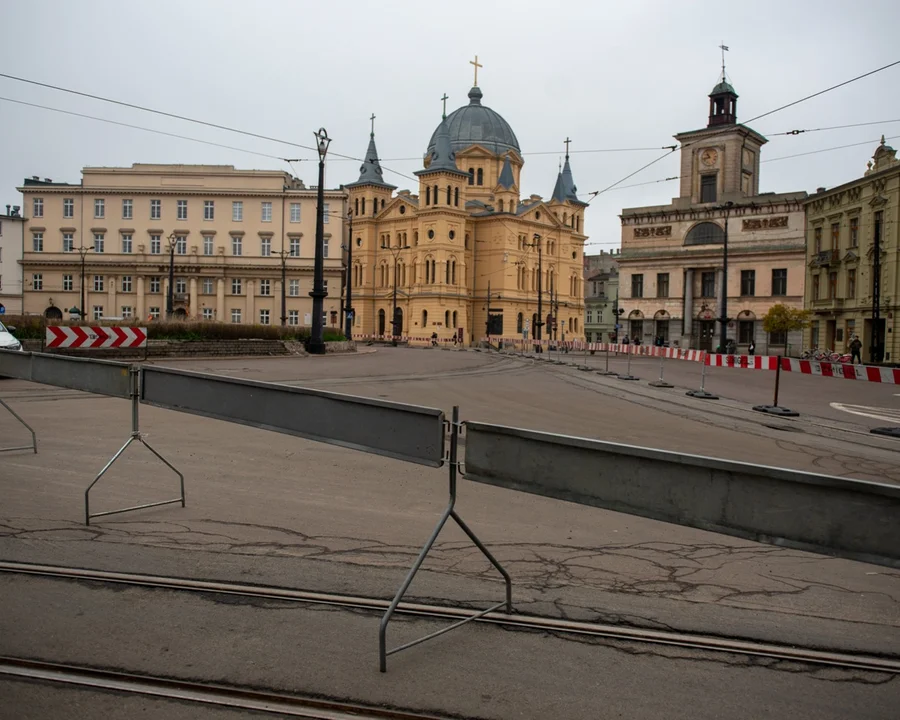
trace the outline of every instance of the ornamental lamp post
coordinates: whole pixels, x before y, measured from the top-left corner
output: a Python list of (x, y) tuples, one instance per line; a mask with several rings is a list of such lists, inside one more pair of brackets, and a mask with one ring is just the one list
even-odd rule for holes
[(727, 309), (728, 275), (728, 223), (730, 211), (734, 206), (733, 201), (729, 201), (719, 208), (725, 210), (723, 253), (722, 297), (720, 324), (720, 344), (723, 352), (726, 352), (728, 317)]
[(348, 210), (348, 234), (347, 257), (346, 291), (345, 314), (345, 336), (347, 341), (352, 340), (352, 327), (354, 316), (352, 301), (352, 249), (353, 245), (352, 228), (352, 223), (353, 215), (352, 211)]
[(324, 176), (325, 158), (331, 141), (324, 128), (320, 128), (315, 134), (319, 158), (315, 250), (313, 290), (309, 294), (312, 298), (312, 325), (308, 351), (312, 354), (324, 354), (326, 350), (323, 338), (323, 321), (324, 299), (327, 295), (324, 285)]
[(168, 249), (170, 254), (169, 273), (169, 279), (167, 297), (167, 311), (166, 309), (167, 320), (171, 320), (174, 313), (174, 256), (177, 239), (177, 235), (173, 232), (167, 238), (169, 245)]
[[(85, 287), (85, 278), (86, 256), (87, 252), (96, 248), (92, 245), (87, 247), (83, 246), (77, 248), (81, 257), (81, 306), (79, 312), (79, 321), (83, 322), (85, 311), (86, 300)], [(71, 309), (69, 311), (71, 315)]]

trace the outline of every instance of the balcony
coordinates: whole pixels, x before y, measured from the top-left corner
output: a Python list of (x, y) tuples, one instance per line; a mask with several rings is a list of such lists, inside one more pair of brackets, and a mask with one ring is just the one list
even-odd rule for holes
[(812, 305), (814, 313), (825, 315), (836, 313), (842, 310), (844, 303), (844, 298), (828, 298), (813, 301)]
[(836, 249), (831, 250), (825, 250), (813, 254), (810, 265), (814, 267), (823, 267), (837, 265), (840, 263), (840, 251)]

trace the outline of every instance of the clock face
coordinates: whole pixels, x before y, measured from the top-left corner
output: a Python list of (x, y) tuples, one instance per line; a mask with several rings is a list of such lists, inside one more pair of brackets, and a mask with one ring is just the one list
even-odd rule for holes
[(717, 152), (712, 149), (706, 149), (701, 152), (700, 158), (702, 163), (707, 166), (711, 166), (715, 164), (717, 159)]

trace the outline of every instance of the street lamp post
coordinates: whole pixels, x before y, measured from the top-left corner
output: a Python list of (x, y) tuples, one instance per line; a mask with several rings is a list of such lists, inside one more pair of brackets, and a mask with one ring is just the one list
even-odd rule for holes
[(398, 329), (397, 324), (397, 289), (398, 259), (401, 249), (399, 238), (397, 247), (388, 246), (394, 258), (393, 269), (392, 318), (391, 324), (392, 330), (392, 345), (396, 347), (397, 343), (397, 338), (402, 332), (402, 327)]
[(728, 316), (727, 312), (728, 272), (728, 223), (730, 211), (734, 205), (733, 201), (728, 201), (719, 209), (724, 209), (725, 213), (723, 255), (722, 296), (720, 324), (720, 344), (723, 352), (726, 352)]
[(345, 337), (348, 342), (352, 339), (352, 322), (353, 318), (352, 293), (352, 249), (353, 245), (352, 228), (352, 211), (348, 211), (348, 240), (347, 263), (346, 288), (345, 313)]
[[(534, 341), (541, 341), (541, 328), (544, 323), (542, 317), (543, 306), (542, 305), (542, 255), (541, 236), (536, 233), (533, 236), (533, 242), (527, 245), (529, 247), (537, 247), (538, 253), (537, 306), (537, 314), (533, 336)], [(540, 347), (538, 344), (536, 352), (540, 352)]]
[(169, 278), (167, 298), (167, 308), (166, 312), (168, 321), (172, 319), (174, 312), (174, 256), (177, 237), (174, 232), (168, 236), (170, 260), (169, 269)]
[(319, 159), (315, 251), (313, 290), (309, 293), (312, 298), (312, 325), (308, 351), (312, 354), (324, 354), (326, 350), (323, 338), (323, 313), (324, 299), (327, 295), (324, 286), (324, 176), (325, 158), (331, 140), (323, 127), (315, 135)]
[(286, 328), (286, 258), (287, 254), (283, 246), (279, 253), (281, 262), (281, 326)]
[(95, 249), (94, 245), (86, 247), (82, 246), (78, 248), (81, 258), (81, 303), (79, 320), (83, 321), (85, 314), (86, 296), (85, 289), (86, 255), (88, 251)]

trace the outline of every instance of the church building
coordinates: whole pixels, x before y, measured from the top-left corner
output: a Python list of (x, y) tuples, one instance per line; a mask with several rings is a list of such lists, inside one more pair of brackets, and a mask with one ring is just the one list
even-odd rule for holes
[(583, 338), (583, 290), (581, 273), (585, 240), (584, 221), (585, 202), (579, 201), (567, 153), (549, 201), (536, 194), (522, 198), (520, 187), (524, 159), (516, 136), (506, 119), (482, 103), (483, 94), (477, 83), (477, 64), (475, 84), (468, 93), (469, 103), (447, 115), (446, 109), (426, 148), (422, 169), (415, 173), (419, 181), (417, 193), (392, 186), (384, 178), (375, 144), (374, 125), (358, 181), (345, 186), (352, 220), (352, 255), (350, 278), (352, 284), (353, 334), (429, 338), (435, 332), (441, 341), (456, 336), (465, 343), (477, 342), (489, 334), (492, 338), (551, 337), (569, 340)]

